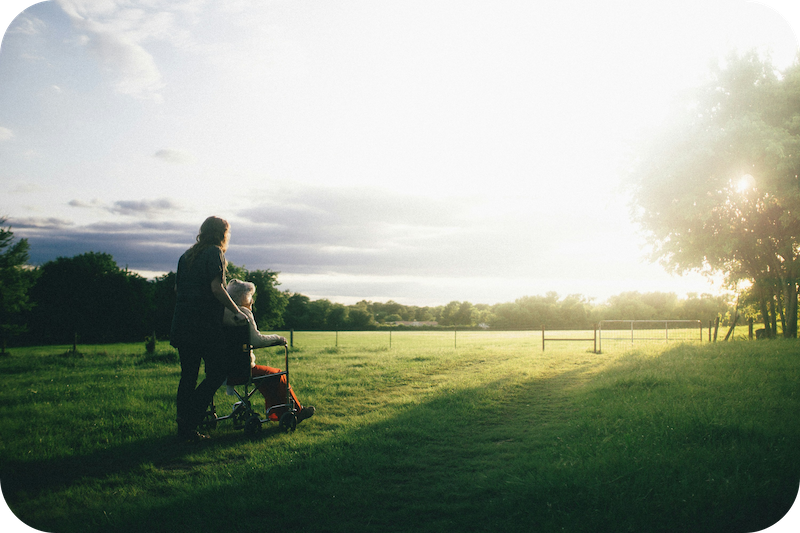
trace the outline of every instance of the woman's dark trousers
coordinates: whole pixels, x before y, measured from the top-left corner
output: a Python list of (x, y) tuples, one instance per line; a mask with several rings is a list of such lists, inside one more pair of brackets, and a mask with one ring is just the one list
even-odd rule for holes
[[(199, 425), (216, 391), (226, 379), (228, 370), (221, 344), (210, 343), (200, 346), (188, 346), (178, 349), (181, 366), (181, 375), (177, 395), (177, 415), (179, 430), (193, 430)], [(205, 378), (197, 387), (201, 358), (205, 363)]]

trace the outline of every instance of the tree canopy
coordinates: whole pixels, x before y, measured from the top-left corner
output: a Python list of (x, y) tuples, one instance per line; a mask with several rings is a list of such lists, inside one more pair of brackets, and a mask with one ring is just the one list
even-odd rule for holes
[(110, 254), (89, 252), (70, 258), (60, 257), (43, 265), (39, 270), (39, 278), (31, 290), (31, 298), (36, 304), (30, 315), (29, 326), (32, 335), (43, 344), (72, 343), (76, 334), (82, 343), (103, 343), (142, 338), (153, 331), (152, 321), (155, 305), (152, 295), (153, 287), (146, 279), (120, 268)]
[(634, 217), (647, 234), (655, 258), (675, 272), (698, 271), (724, 274), (732, 287), (743, 281), (750, 282), (766, 322), (768, 335), (774, 335), (776, 311), (782, 317), (784, 336), (797, 337), (798, 259), (800, 228), (800, 66), (797, 62), (782, 73), (755, 53), (730, 56), (726, 64), (712, 67), (707, 83), (686, 95), (678, 104), (667, 122), (639, 151), (630, 176)]
[(2, 227), (6, 219), (0, 219), (0, 353), (4, 353), (8, 338), (25, 331), (26, 325), (20, 322), (22, 313), (31, 308), (28, 292), (36, 278), (36, 271), (25, 267), (29, 257), (29, 245), (27, 240), (23, 238), (13, 243), (13, 233), (10, 228)]
[(264, 329), (275, 329), (284, 326), (283, 313), (288, 303), (288, 297), (276, 287), (280, 284), (277, 280), (278, 272), (267, 270), (258, 270), (250, 271), (243, 267), (237, 267), (229, 262), (227, 269), (229, 278), (252, 282), (256, 288), (253, 306), (253, 313), (257, 324)]

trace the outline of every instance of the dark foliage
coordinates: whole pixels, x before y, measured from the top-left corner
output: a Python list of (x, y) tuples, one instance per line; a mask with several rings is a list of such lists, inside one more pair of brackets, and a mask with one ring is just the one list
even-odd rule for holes
[(154, 285), (142, 277), (119, 268), (110, 254), (90, 252), (70, 258), (59, 258), (40, 267), (38, 279), (29, 296), (36, 305), (30, 312), (28, 322), (28, 341), (37, 344), (63, 344), (72, 343), (76, 334), (80, 343), (105, 343), (143, 340), (146, 335), (153, 330), (155, 305), (153, 294)]

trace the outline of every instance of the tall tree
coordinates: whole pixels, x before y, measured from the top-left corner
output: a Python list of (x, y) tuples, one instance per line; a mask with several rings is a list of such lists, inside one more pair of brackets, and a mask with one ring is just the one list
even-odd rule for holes
[(82, 343), (100, 343), (143, 340), (154, 329), (153, 285), (141, 277), (119, 268), (110, 254), (90, 252), (70, 258), (60, 257), (41, 266), (39, 279), (31, 290), (31, 298), (37, 303), (31, 314), (30, 328), (39, 343), (71, 343), (76, 333)]
[(305, 316), (305, 327), (309, 329), (320, 330), (324, 330), (328, 328), (328, 316), (333, 305), (328, 299), (319, 299), (310, 302), (307, 309), (307, 313)]
[(263, 329), (276, 329), (285, 325), (283, 315), (288, 303), (288, 296), (276, 288), (279, 284), (277, 277), (279, 273), (269, 270), (258, 270), (250, 271), (243, 267), (239, 267), (229, 263), (227, 269), (230, 278), (234, 278), (254, 283), (256, 290), (253, 306), (253, 313), (257, 324)]
[(463, 302), (453, 301), (444, 306), (439, 324), (447, 326), (471, 326), (474, 324), (476, 311), (472, 303), (465, 301)]
[(353, 306), (349, 306), (348, 310), (347, 319), (348, 327), (354, 329), (369, 329), (373, 328), (375, 324), (372, 313), (368, 310), (367, 306), (362, 303), (360, 303)]
[(690, 93), (672, 115), (669, 121), (639, 153), (631, 175), (634, 217), (645, 231), (654, 250), (653, 256), (672, 271), (683, 273), (692, 270), (724, 274), (732, 286), (743, 280), (749, 280), (758, 296), (769, 334), (777, 312), (782, 316), (784, 336), (797, 337), (798, 257), (800, 233), (800, 66), (797, 62), (781, 74), (766, 60), (751, 52), (742, 56), (731, 55), (726, 65), (712, 67), (707, 83)]
[(288, 294), (284, 291), (287, 301), (287, 305), (284, 312), (285, 327), (290, 330), (297, 329), (302, 329), (306, 327), (305, 323), (306, 317), (310, 303), (310, 298), (304, 295), (297, 293)]
[(7, 340), (12, 336), (24, 332), (27, 327), (20, 322), (21, 313), (32, 306), (28, 296), (28, 291), (35, 281), (37, 271), (25, 267), (29, 257), (29, 245), (27, 239), (21, 239), (13, 244), (13, 233), (10, 228), (2, 227), (6, 220), (0, 218), (0, 354), (5, 354)]
[(347, 307), (342, 304), (336, 303), (332, 303), (326, 318), (326, 324), (329, 329), (338, 330), (347, 327), (349, 311)]
[(151, 282), (153, 286), (152, 292), (153, 296), (154, 312), (154, 319), (153, 332), (160, 338), (165, 338), (169, 336), (173, 316), (176, 302), (176, 294), (175, 290), (176, 280), (176, 276), (175, 272), (170, 272), (156, 278)]

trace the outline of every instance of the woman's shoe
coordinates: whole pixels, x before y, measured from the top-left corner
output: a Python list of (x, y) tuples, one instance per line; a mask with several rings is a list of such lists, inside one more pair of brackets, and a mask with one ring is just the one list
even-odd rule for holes
[(187, 441), (197, 441), (209, 438), (209, 436), (199, 432), (196, 427), (193, 427), (180, 417), (177, 418), (178, 428), (177, 434), (179, 439)]
[(299, 423), (308, 418), (312, 417), (315, 412), (315, 407), (309, 406), (310, 407), (305, 407), (301, 409), (300, 413), (298, 413), (297, 418), (297, 422)]
[(195, 442), (210, 438), (209, 435), (203, 434), (196, 430), (179, 429), (178, 433), (178, 437), (182, 440), (186, 441)]

